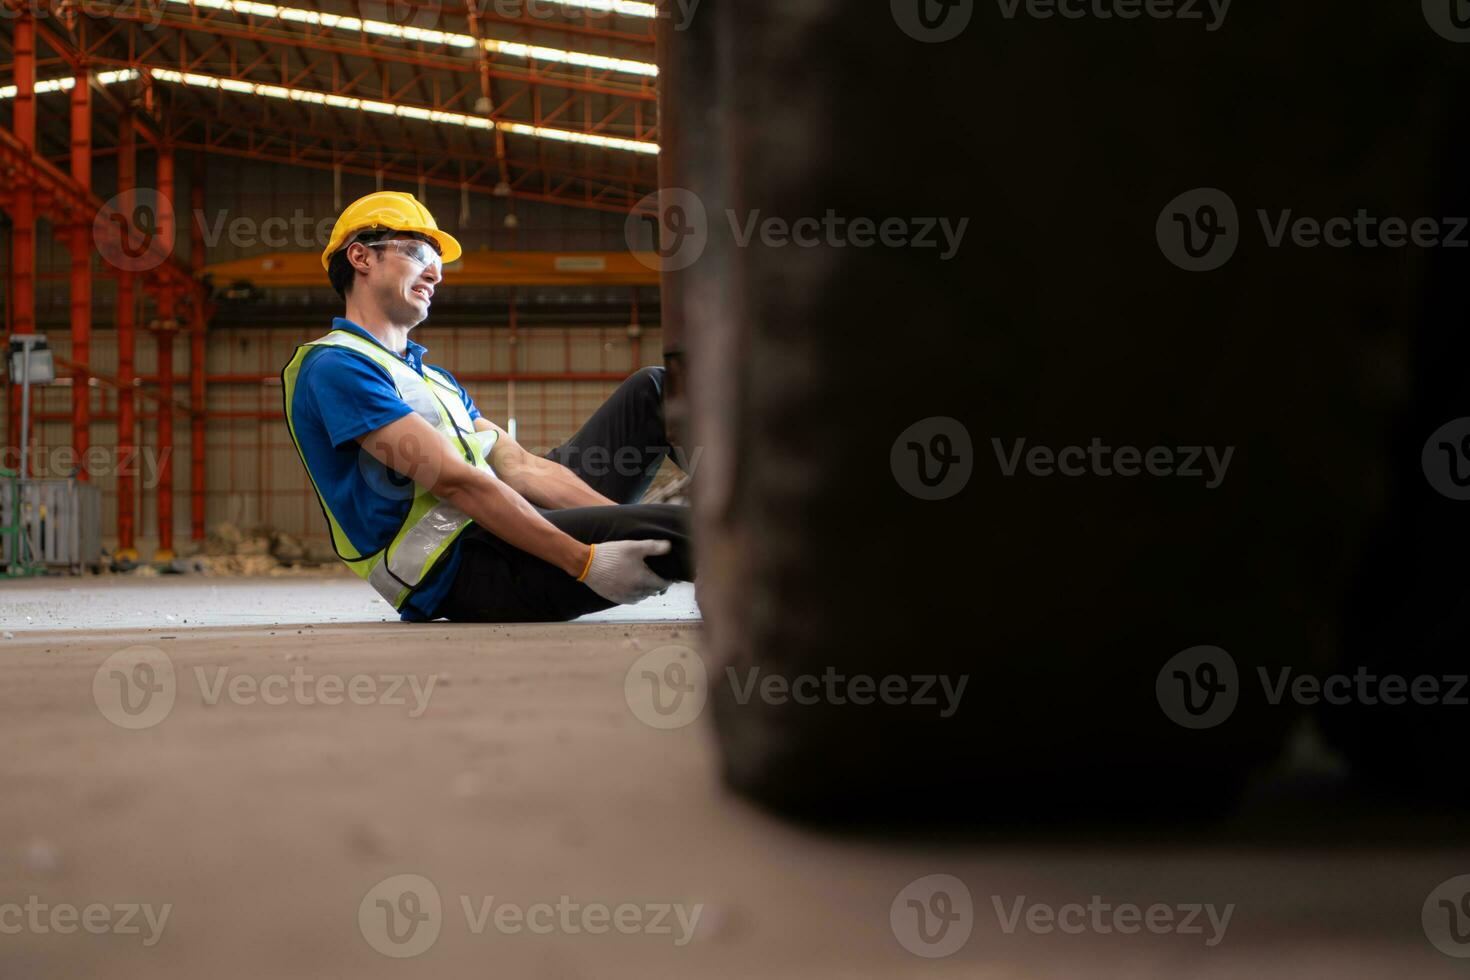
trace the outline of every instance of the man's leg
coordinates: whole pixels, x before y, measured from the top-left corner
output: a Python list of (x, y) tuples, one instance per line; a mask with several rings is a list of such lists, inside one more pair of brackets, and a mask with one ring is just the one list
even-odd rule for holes
[[(596, 491), (620, 504), (636, 503), (647, 490), (664, 458), (670, 455), (671, 447), (666, 428), (663, 403), (665, 368), (646, 366), (627, 378), (576, 434), (563, 445), (549, 452), (546, 456), (574, 471)], [(681, 452), (673, 449), (675, 462), (687, 471)]]
[[(670, 554), (649, 558), (648, 567), (666, 579), (692, 582), (694, 570), (689, 543), (689, 510), (683, 506), (638, 504), (664, 458), (674, 452), (676, 462), (683, 464), (682, 454), (670, 447), (663, 410), (664, 368), (647, 366), (628, 377), (570, 440), (546, 455), (580, 475), (592, 488), (621, 505), (540, 511), (546, 519), (575, 539), (589, 543), (618, 540), (664, 539), (672, 543)], [(562, 621), (614, 605), (555, 566), (507, 544), (475, 525), (462, 536), (460, 569), (438, 613), (452, 621), (485, 622)]]
[[(461, 538), (461, 564), (454, 582), (437, 612), (442, 617), (459, 622), (529, 622), (562, 621), (615, 605), (557, 567), (509, 545), (473, 524)], [(574, 508), (540, 511), (548, 521), (578, 540), (590, 543), (615, 540), (663, 539), (672, 542), (671, 552), (646, 560), (651, 570), (669, 580), (692, 581), (694, 570), (689, 541), (689, 508), (675, 505), (649, 504)]]

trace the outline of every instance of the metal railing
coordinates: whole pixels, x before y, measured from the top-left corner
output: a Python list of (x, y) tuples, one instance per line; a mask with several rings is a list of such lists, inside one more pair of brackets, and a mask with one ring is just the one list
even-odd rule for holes
[(101, 512), (100, 491), (91, 484), (75, 479), (40, 479), (20, 480), (7, 471), (10, 480), (0, 496), (0, 557), (8, 575), (35, 574), (48, 569), (65, 569), (75, 572), (101, 563)]

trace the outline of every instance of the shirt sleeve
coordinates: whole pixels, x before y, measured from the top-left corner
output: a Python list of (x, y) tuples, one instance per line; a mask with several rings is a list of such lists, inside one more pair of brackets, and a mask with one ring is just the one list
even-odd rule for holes
[(412, 408), (400, 398), (395, 387), (384, 371), (365, 358), (341, 349), (326, 348), (316, 351), (304, 366), (297, 387), (308, 394), (315, 402), (323, 424), (334, 447), (340, 449), (365, 435), (412, 413)]

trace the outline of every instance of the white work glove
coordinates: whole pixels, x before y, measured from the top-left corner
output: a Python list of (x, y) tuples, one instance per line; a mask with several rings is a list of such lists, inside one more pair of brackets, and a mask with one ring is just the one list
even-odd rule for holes
[(654, 573), (644, 562), (647, 556), (667, 554), (672, 547), (668, 540), (623, 540), (598, 543), (591, 546), (593, 551), (588, 565), (579, 580), (599, 595), (617, 604), (631, 604), (666, 591), (671, 583)]

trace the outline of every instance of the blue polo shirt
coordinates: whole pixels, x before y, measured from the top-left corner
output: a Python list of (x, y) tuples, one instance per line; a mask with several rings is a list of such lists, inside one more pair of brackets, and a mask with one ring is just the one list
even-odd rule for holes
[[(387, 545), (409, 512), (414, 493), (412, 481), (388, 468), (361, 448), (356, 439), (413, 412), (410, 406), (400, 398), (388, 372), (363, 355), (341, 348), (314, 348), (303, 361), (294, 391), (292, 416), (296, 437), (311, 476), (346, 535), (361, 554), (370, 554)], [(402, 620), (422, 622), (437, 618), (437, 609), (457, 573), (461, 558), (457, 541), (401, 609)], [(410, 340), (401, 359), (422, 376), (426, 348)], [(344, 318), (336, 317), (332, 329), (349, 331), (382, 346), (367, 330)], [(471, 419), (482, 417), (467, 392), (455, 381)]]

